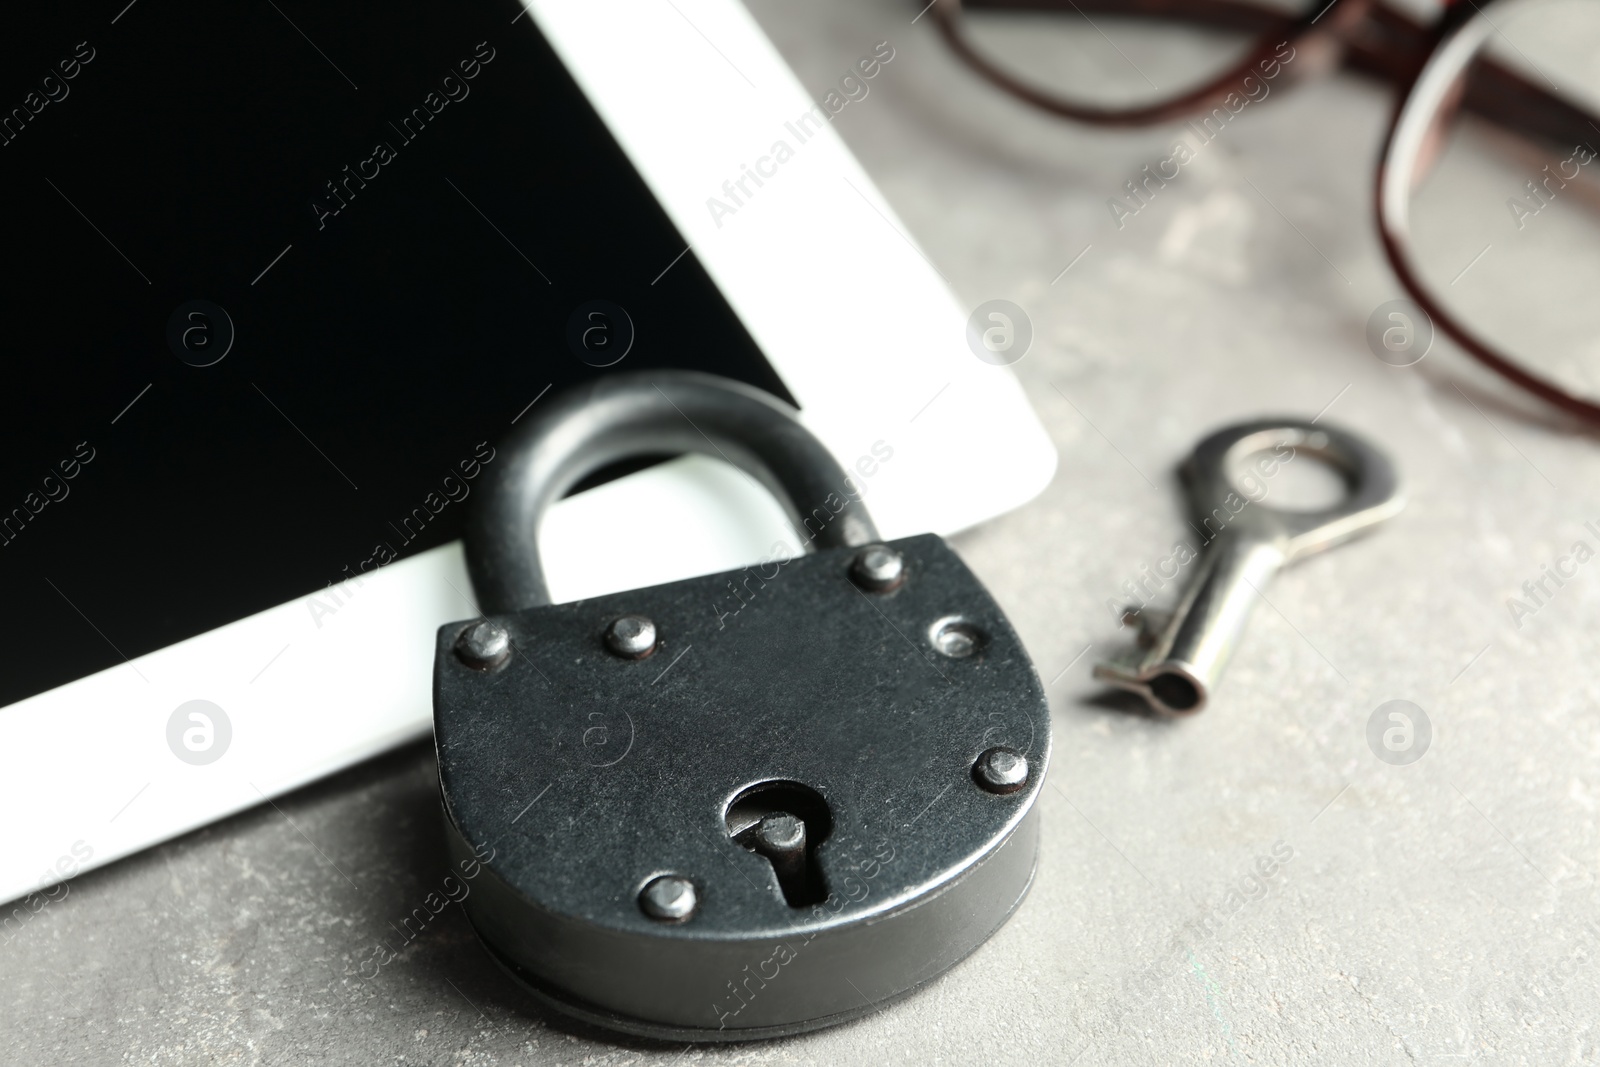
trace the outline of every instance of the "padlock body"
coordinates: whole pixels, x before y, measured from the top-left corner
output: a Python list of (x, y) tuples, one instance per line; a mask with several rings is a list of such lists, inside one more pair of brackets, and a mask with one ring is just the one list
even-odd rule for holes
[[(492, 670), (470, 666), (454, 651), (465, 622), (440, 629), (435, 675), (435, 717), (441, 784), (452, 859), (484, 867), (462, 904), (495, 960), (554, 1008), (615, 1030), (679, 1040), (737, 1040), (799, 1032), (856, 1017), (930, 981), (977, 948), (1019, 905), (1033, 877), (1037, 846), (1035, 803), (1050, 755), (1050, 723), (1042, 686), (1020, 640), (991, 596), (941, 538), (926, 534), (890, 543), (905, 558), (906, 580), (890, 592), (869, 592), (850, 578), (855, 549), (838, 549), (632, 592), (495, 616), (511, 636), (514, 653)], [(805, 797), (815, 886), (800, 892), (736, 832), (744, 811), (771, 798)], [(640, 905), (641, 890), (661, 875), (686, 879), (696, 887), (696, 909), (680, 922), (652, 918)], [(973, 763), (998, 745), (1026, 756), (1029, 777), (1013, 792), (981, 787)], [(626, 659), (607, 648), (605, 629), (623, 614), (650, 618), (659, 642), (646, 659)]]

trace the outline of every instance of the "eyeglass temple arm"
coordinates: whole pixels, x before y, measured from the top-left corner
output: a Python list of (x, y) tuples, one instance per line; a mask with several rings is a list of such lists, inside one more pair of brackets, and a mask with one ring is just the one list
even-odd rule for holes
[[(1485, 59), (1470, 66), (1461, 106), (1467, 111), (1521, 135), (1539, 137), (1567, 147), (1600, 138), (1600, 119), (1500, 63)], [(1431, 54), (1436, 41), (1436, 32), (1382, 2), (1376, 4), (1346, 43), (1345, 66), (1402, 85), (1408, 85)]]
[(1290, 23), (1283, 11), (1266, 8), (1246, 0), (963, 0), (963, 6), (971, 8), (1017, 11), (1042, 11), (1066, 13), (1090, 12), (1120, 16), (1162, 18), (1215, 28), (1259, 34)]
[[(1485, 119), (1522, 134), (1532, 134), (1565, 146), (1600, 139), (1600, 118), (1570, 104), (1500, 64), (1490, 61), (1475, 64), (1470, 73), (1462, 107)], [(1120, 16), (1161, 18), (1203, 27), (1262, 35), (1293, 25), (1282, 11), (1243, 0), (963, 0), (964, 6), (975, 9), (1107, 14)], [(1348, 68), (1401, 85), (1408, 84), (1431, 53), (1436, 38), (1432, 29), (1380, 0), (1345, 42), (1343, 64)]]

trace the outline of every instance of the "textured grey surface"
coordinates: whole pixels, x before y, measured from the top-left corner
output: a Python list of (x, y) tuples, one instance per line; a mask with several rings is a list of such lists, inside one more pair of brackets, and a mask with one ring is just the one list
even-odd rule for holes
[[(1016, 369), (1061, 452), (1060, 473), (1041, 499), (954, 542), (1009, 612), (1049, 684), (1058, 734), (1037, 885), (1014, 920), (967, 962), (908, 1002), (831, 1032), (737, 1049), (619, 1044), (551, 1026), (486, 961), (453, 906), (369, 980), (361, 964), (443, 878), (431, 752), (418, 746), (82, 878), (0, 947), (0, 1059), (12, 1063), (531, 1064), (756, 1063), (1592, 1062), (1598, 1057), (1600, 728), (1591, 635), (1600, 619), (1600, 580), (1588, 565), (1517, 628), (1505, 601), (1600, 519), (1600, 450), (1470, 369), (1447, 345), (1406, 371), (1378, 363), (1362, 340), (1367, 314), (1399, 292), (1383, 265), (1368, 217), (1370, 171), (1389, 101), (1376, 87), (1341, 78), (1306, 86), (1245, 114), (1120, 232), (1104, 203), (1139, 168), (1168, 154), (1171, 132), (1091, 133), (1030, 115), (968, 77), (900, 2), (808, 5), (752, 0), (752, 9), (817, 96), (877, 40), (892, 40), (898, 57), (836, 124), (964, 303), (1007, 297), (1029, 310), (1037, 335)], [(1203, 433), (1224, 421), (1276, 411), (1315, 414), (1326, 414), (1388, 447), (1410, 484), (1410, 508), (1382, 534), (1306, 562), (1278, 578), (1207, 713), (1173, 725), (1096, 704), (1089, 663), (1124, 642), (1105, 603), (1186, 535), (1172, 468)], [(1380, 763), (1365, 741), (1368, 715), (1389, 699), (1414, 700), (1433, 722), (1432, 748), (1411, 767)], [(841, 254), (841, 299), (858, 264)]]

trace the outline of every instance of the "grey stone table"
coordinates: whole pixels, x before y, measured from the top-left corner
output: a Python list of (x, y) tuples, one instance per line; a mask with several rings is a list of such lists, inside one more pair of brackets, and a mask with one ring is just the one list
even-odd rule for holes
[[(441, 838), (430, 750), (412, 747), (85, 877), (0, 952), (0, 1058), (11, 1063), (511, 1064), (1409, 1062), (1573, 1063), (1600, 1059), (1600, 919), (1594, 885), (1600, 869), (1600, 700), (1591, 637), (1600, 619), (1600, 568), (1588, 567), (1518, 627), (1505, 601), (1600, 519), (1600, 446), (1488, 381), (1446, 344), (1408, 370), (1380, 364), (1362, 339), (1369, 312), (1397, 294), (1368, 221), (1370, 175), (1390, 100), (1378, 87), (1342, 78), (1308, 84), (1239, 119), (1147, 209), (1117, 229), (1104, 202), (1145, 164), (1165, 156), (1172, 132), (1091, 132), (1036, 117), (974, 81), (899, 0), (808, 5), (752, 0), (752, 9), (816, 96), (878, 40), (892, 41), (898, 57), (836, 124), (964, 303), (1004, 296), (1030, 313), (1036, 341), (1016, 369), (1062, 454), (1059, 475), (1040, 499), (953, 542), (1010, 613), (1049, 684), (1057, 734), (1037, 884), (1017, 916), (966, 963), (903, 1004), (834, 1031), (746, 1047), (624, 1045), (551, 1025), (486, 962), (457, 907), (448, 908), (372, 980), (357, 967), (439, 880)], [(1177, 724), (1128, 713), (1099, 699), (1089, 665), (1128, 640), (1106, 605), (1186, 534), (1173, 468), (1205, 430), (1242, 416), (1322, 412), (1384, 443), (1408, 478), (1410, 506), (1385, 532), (1288, 570), (1271, 589), (1210, 711)], [(1414, 701), (1432, 721), (1432, 747), (1409, 767), (1380, 762), (1366, 741), (1369, 715), (1389, 699)]]

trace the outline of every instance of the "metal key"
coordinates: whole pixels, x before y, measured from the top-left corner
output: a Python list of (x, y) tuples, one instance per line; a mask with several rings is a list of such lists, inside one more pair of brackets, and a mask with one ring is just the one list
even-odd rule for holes
[[(1264, 587), (1280, 568), (1372, 529), (1397, 514), (1405, 506), (1394, 468), (1380, 451), (1349, 432), (1294, 419), (1268, 419), (1227, 427), (1200, 442), (1182, 469), (1198, 529), (1206, 539), (1184, 592), (1171, 616), (1158, 616), (1147, 610), (1129, 611), (1141, 628), (1140, 649), (1124, 661), (1096, 664), (1093, 677), (1140, 694), (1157, 712), (1174, 717), (1203, 711)], [(1290, 459), (1305, 451), (1332, 465), (1343, 477), (1349, 490), (1344, 499), (1325, 509), (1302, 511), (1275, 508), (1248, 499), (1229, 474), (1243, 458), (1260, 454), (1283, 459), (1287, 447)], [(1244, 501), (1236, 511), (1228, 504)]]

